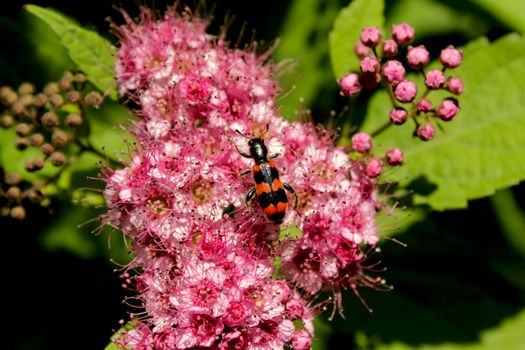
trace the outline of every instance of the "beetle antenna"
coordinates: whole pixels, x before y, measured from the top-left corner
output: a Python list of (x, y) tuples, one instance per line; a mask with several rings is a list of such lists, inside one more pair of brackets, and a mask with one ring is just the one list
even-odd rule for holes
[(237, 129), (235, 131), (240, 135), (245, 138), (250, 139), (251, 139), (251, 138), (247, 136), (242, 133)]
[(267, 122), (266, 126), (266, 130), (259, 136), (257, 137), (260, 138), (261, 138), (268, 133), (269, 129), (269, 125)]

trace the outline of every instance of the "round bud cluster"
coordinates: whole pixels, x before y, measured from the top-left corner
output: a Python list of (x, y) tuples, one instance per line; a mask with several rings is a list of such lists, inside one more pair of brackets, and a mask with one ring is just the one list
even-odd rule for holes
[[(98, 107), (103, 101), (101, 94), (93, 91), (84, 91), (86, 87), (86, 76), (81, 73), (65, 72), (59, 80), (47, 83), (41, 90), (26, 81), (15, 88), (7, 86), (0, 87), (0, 128), (9, 129), (17, 135), (14, 144), (16, 150), (21, 151), (32, 148), (39, 150), (40, 154), (33, 154), (23, 159), (24, 169), (28, 172), (37, 172), (47, 167), (62, 167), (68, 164), (68, 154), (77, 154), (90, 149), (80, 137), (79, 129), (83, 124), (85, 107), (94, 106)], [(43, 199), (41, 192), (34, 189), (37, 184), (26, 183), (24, 189), (17, 185), (8, 185), (0, 191), (0, 197), (8, 198), (0, 203), (7, 203), (7, 209), (2, 208), (2, 214), (9, 215), (22, 220), (25, 216), (24, 206), (20, 202), (25, 198), (40, 203)], [(13, 175), (9, 175), (9, 181), (4, 183), (12, 182)]]
[(26, 206), (31, 202), (40, 203), (43, 199), (42, 194), (38, 187), (23, 180), (21, 175), (15, 172), (7, 173), (0, 166), (0, 215), (3, 217), (9, 217), (20, 221), (25, 219), (27, 214)]
[[(463, 82), (458, 76), (447, 76), (447, 70), (458, 67), (462, 63), (463, 53), (451, 45), (442, 50), (439, 57), (441, 68), (437, 69), (425, 70), (431, 60), (430, 53), (424, 45), (412, 46), (415, 36), (415, 29), (406, 23), (392, 25), (391, 38), (382, 39), (382, 34), (379, 28), (373, 27), (366, 27), (361, 32), (359, 43), (355, 47), (355, 53), (360, 59), (360, 72), (349, 72), (338, 80), (342, 95), (352, 97), (358, 96), (362, 89), (373, 90), (381, 85), (388, 91), (393, 105), (389, 114), (390, 122), (395, 125), (402, 125), (410, 118), (415, 122), (415, 130), (413, 134), (425, 141), (432, 139), (435, 134), (435, 126), (438, 120), (447, 121), (453, 120), (459, 111), (459, 100), (451, 96), (439, 101), (435, 101), (436, 108), (428, 98), (429, 93), (436, 90), (445, 90), (456, 96), (461, 95), (464, 91)], [(419, 89), (412, 77), (407, 77), (407, 71), (420, 71), (424, 77), (424, 89)]]

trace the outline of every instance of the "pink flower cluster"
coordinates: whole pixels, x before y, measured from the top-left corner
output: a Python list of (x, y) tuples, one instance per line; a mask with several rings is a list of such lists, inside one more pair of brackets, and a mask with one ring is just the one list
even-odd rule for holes
[[(435, 134), (434, 119), (439, 118), (444, 121), (450, 121), (454, 119), (459, 110), (459, 104), (456, 98), (448, 97), (441, 101), (437, 107), (433, 108), (430, 100), (426, 98), (430, 91), (443, 89), (455, 95), (463, 94), (463, 84), (460, 78), (452, 76), (445, 77), (446, 70), (458, 67), (462, 60), (462, 52), (450, 46), (442, 50), (439, 58), (443, 69), (435, 69), (424, 72), (424, 68), (429, 64), (430, 56), (424, 45), (413, 47), (408, 45), (414, 41), (415, 30), (407, 23), (392, 26), (392, 39), (388, 39), (381, 42), (381, 31), (375, 27), (367, 27), (362, 30), (359, 42), (356, 47), (356, 54), (361, 58), (360, 73), (350, 72), (338, 80), (343, 96), (355, 96), (359, 94), (363, 87), (370, 90), (382, 85), (389, 90), (389, 94), (392, 96), (393, 108), (390, 113), (390, 122), (396, 125), (404, 124), (410, 115), (416, 124), (415, 134), (425, 141), (432, 139)], [(401, 52), (403, 52), (409, 69), (421, 71), (425, 78), (424, 82), (426, 90), (417, 99), (418, 93), (416, 83), (406, 78), (406, 68), (400, 60)], [(381, 47), (380, 54), (375, 47)], [(406, 103), (413, 106), (406, 107)]]
[[(374, 217), (383, 206), (376, 195), (378, 165), (370, 167), (368, 157), (352, 161), (343, 149), (333, 146), (334, 135), (313, 125), (287, 121), (276, 114), (275, 100), (278, 90), (274, 76), (275, 66), (263, 63), (268, 59), (250, 50), (230, 50), (221, 37), (214, 37), (205, 32), (208, 23), (185, 10), (181, 12), (172, 7), (160, 21), (145, 8), (138, 23), (126, 16), (126, 24), (114, 28), (122, 44), (117, 55), (116, 75), (120, 94), (134, 102), (140, 119), (130, 128), (137, 144), (130, 152), (130, 161), (120, 170), (105, 169), (107, 186), (104, 193), (108, 209), (105, 222), (123, 231), (131, 240), (135, 258), (123, 275), (126, 287), (136, 291), (142, 309), (133, 329), (124, 331), (115, 341), (121, 348), (148, 349), (216, 348), (221, 349), (309, 349), (314, 332), (311, 319), (322, 309), (316, 304), (321, 291), (334, 291), (339, 302), (341, 290), (362, 285), (385, 288), (384, 280), (367, 276), (367, 254), (379, 240)], [(282, 226), (269, 222), (255, 200), (247, 206), (244, 202), (245, 193), (254, 186), (252, 179), (239, 175), (254, 162), (240, 156), (235, 145), (247, 153), (247, 140), (235, 131), (248, 135), (260, 135), (268, 124), (269, 131), (265, 140), (271, 154), (281, 153), (275, 160), (283, 180), (293, 185), (300, 199), (297, 210), (289, 208)], [(387, 157), (393, 163), (402, 161), (402, 154), (391, 151)]]

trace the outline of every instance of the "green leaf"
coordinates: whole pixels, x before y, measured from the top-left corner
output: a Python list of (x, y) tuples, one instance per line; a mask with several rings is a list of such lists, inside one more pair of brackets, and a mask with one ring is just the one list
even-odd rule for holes
[(67, 50), (71, 59), (88, 77), (88, 78), (95, 86), (112, 99), (117, 99), (117, 95), (116, 84), (113, 73), (115, 48), (105, 39), (93, 31), (83, 28), (74, 20), (51, 8), (44, 8), (34, 5), (26, 5), (25, 9), (39, 18), (49, 25), (59, 39), (62, 44)]
[(525, 22), (523, 19), (523, 15), (525, 12), (525, 2), (521, 0), (508, 0), (504, 1), (490, 0), (469, 0), (484, 9), (489, 13), (513, 29), (522, 33), (525, 32)]
[[(302, 107), (299, 102), (301, 97), (304, 101), (304, 105), (310, 106), (319, 101), (319, 92), (330, 90), (329, 85), (335, 85), (333, 77), (325, 73), (329, 70), (328, 47), (327, 38), (333, 22), (340, 8), (338, 2), (322, 0), (296, 0), (291, 3), (282, 27), (280, 31), (281, 35), (279, 45), (276, 50), (274, 56), (279, 61), (293, 59), (292, 67), (293, 73), (285, 72), (281, 78), (281, 83), (285, 97), (281, 106), (281, 113), (290, 120), (298, 119), (296, 111)], [(322, 101), (331, 100), (323, 98)]]
[(337, 79), (350, 71), (357, 70), (359, 66), (359, 60), (355, 54), (354, 48), (355, 44), (359, 42), (360, 33), (363, 27), (375, 26), (381, 29), (384, 27), (384, 0), (353, 0), (350, 5), (342, 10), (335, 21), (333, 30), (330, 32), (329, 39), (331, 61), (334, 74)]
[(515, 251), (525, 258), (525, 213), (519, 206), (513, 194), (512, 190), (506, 189), (507, 190), (497, 191), (495, 195), (491, 197), (492, 208), (500, 226), (501, 230), (505, 235), (509, 244), (513, 247)]
[[(495, 190), (510, 186), (525, 178), (525, 113), (525, 40), (516, 34), (506, 36), (491, 44), (484, 40), (473, 42), (464, 49), (464, 59), (462, 65), (450, 74), (462, 77), (465, 87), (465, 93), (459, 97), (461, 110), (455, 120), (447, 124), (441, 124), (445, 132), (438, 132), (435, 139), (426, 143), (412, 137), (413, 123), (407, 123), (400, 127), (391, 127), (375, 138), (376, 151), (380, 154), (390, 147), (401, 147), (405, 153), (406, 164), (391, 174), (391, 180), (397, 181), (415, 191), (414, 204), (427, 204), (437, 210), (441, 210), (466, 207), (468, 200), (493, 194)], [(362, 130), (372, 132), (387, 121), (388, 112), (391, 106), (385, 93), (379, 93), (372, 99)], [(440, 102), (434, 98), (434, 103)]]

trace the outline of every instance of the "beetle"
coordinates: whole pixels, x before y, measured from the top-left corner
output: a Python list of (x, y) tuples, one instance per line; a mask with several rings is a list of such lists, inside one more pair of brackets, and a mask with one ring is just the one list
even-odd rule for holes
[(285, 182), (281, 182), (277, 168), (273, 159), (280, 157), (279, 153), (268, 156), (268, 150), (264, 142), (263, 136), (268, 132), (270, 126), (266, 125), (266, 130), (259, 136), (251, 138), (244, 135), (238, 130), (235, 131), (242, 136), (249, 139), (248, 144), (250, 150), (249, 154), (242, 151), (235, 145), (237, 150), (241, 156), (253, 159), (255, 163), (251, 170), (246, 170), (240, 174), (245, 175), (252, 172), (255, 183), (255, 187), (249, 190), (244, 201), (248, 204), (256, 195), (258, 203), (268, 219), (277, 224), (281, 224), (284, 218), (288, 204), (288, 199), (285, 190), (294, 195), (294, 209), (296, 209), (298, 200), (297, 195), (292, 186)]

